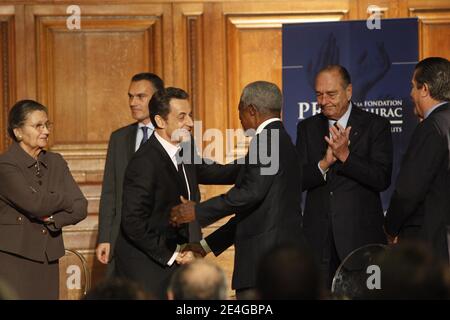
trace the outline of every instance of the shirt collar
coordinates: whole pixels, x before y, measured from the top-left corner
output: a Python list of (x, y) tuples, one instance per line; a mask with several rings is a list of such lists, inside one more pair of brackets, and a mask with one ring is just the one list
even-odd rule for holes
[[(348, 127), (347, 126), (350, 115), (352, 108), (352, 103), (350, 102), (347, 110), (342, 117), (337, 120), (337, 122), (340, 125), (344, 128)], [(328, 119), (329, 126), (333, 126), (336, 121), (331, 119)]]
[(426, 112), (424, 114), (424, 119), (425, 119), (435, 110), (439, 107), (447, 103), (447, 101), (442, 101), (444, 102), (441, 102), (437, 104), (431, 108)]
[[(25, 150), (23, 150), (19, 143), (14, 141), (11, 145), (10, 149), (14, 156), (18, 161), (21, 164), (28, 168), (34, 166), (36, 162), (36, 159), (35, 159), (28, 154)], [(42, 150), (39, 155), (38, 158), (39, 162), (43, 164), (46, 168), (47, 166), (47, 152), (44, 150)]]
[(256, 130), (256, 134), (260, 134), (265, 127), (271, 123), (277, 121), (281, 121), (281, 119), (279, 118), (271, 118), (264, 121), (264, 122), (260, 124)]
[(139, 122), (138, 125), (138, 129), (142, 128), (143, 127), (147, 127), (152, 130), (154, 130), (154, 127), (152, 123), (150, 122), (146, 125), (141, 122)]
[(155, 131), (154, 134), (157, 139), (163, 147), (171, 159), (175, 156), (180, 149), (180, 145), (179, 144), (175, 145), (172, 144), (163, 138)]

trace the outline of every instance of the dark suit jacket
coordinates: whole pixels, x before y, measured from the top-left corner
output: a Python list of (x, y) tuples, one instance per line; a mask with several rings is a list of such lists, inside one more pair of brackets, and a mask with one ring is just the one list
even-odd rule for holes
[(116, 241), (120, 228), (122, 201), (123, 183), (126, 167), (133, 154), (135, 153), (135, 148), (138, 125), (136, 123), (120, 128), (112, 133), (109, 142), (105, 166), (100, 203), (99, 214), (98, 243), (111, 243), (110, 257), (113, 257), (114, 250)]
[(353, 105), (347, 126), (351, 126), (350, 141), (350, 154), (345, 163), (336, 162), (329, 170), (325, 181), (318, 167), (318, 162), (324, 157), (327, 147), (324, 137), (329, 135), (328, 122), (327, 118), (322, 114), (315, 115), (300, 122), (297, 127), (297, 148), (303, 167), (303, 190), (307, 191), (303, 221), (305, 235), (318, 259), (322, 255), (330, 225), (333, 233), (337, 251), (341, 261), (353, 250), (370, 243), (386, 243), (386, 239), (383, 229), (383, 221), (384, 217), (379, 193), (390, 186), (393, 156), (392, 140), (389, 121), (379, 116), (361, 110)]
[[(258, 263), (263, 254), (274, 246), (283, 243), (304, 244), (301, 226), (301, 169), (295, 148), (291, 140), (280, 121), (270, 123), (259, 135), (252, 139), (249, 150), (235, 186), (225, 194), (196, 205), (196, 217), (203, 227), (225, 216), (235, 213), (235, 217), (205, 239), (211, 249), (216, 256), (220, 254), (230, 246), (235, 244), (235, 257), (232, 284), (233, 289), (254, 288)], [(269, 154), (279, 159), (279, 165), (273, 174), (265, 175), (261, 174), (261, 169), (269, 167), (261, 156), (255, 157), (260, 149), (263, 156)], [(264, 135), (269, 138), (264, 141)]]
[(386, 231), (392, 235), (399, 235), (400, 239), (411, 238), (418, 238), (429, 243), (439, 257), (448, 260), (447, 232), (445, 227), (450, 224), (450, 165), (449, 161), (450, 145), (450, 104), (448, 103), (437, 108), (423, 121), (418, 125), (413, 134), (408, 148), (402, 162), (395, 189), (386, 216)]
[[(85, 218), (87, 214), (87, 201), (72, 176), (65, 161), (59, 154), (43, 151), (39, 154), (41, 177), (36, 176), (36, 160), (26, 153), (17, 143), (13, 142), (8, 151), (0, 156), (0, 250), (6, 252), (37, 261), (55, 261), (65, 254), (61, 228), (66, 225), (75, 224)], [(54, 224), (46, 224), (37, 219), (52, 215), (54, 218)]]
[[(168, 281), (177, 266), (175, 262), (170, 268), (167, 264), (174, 253), (178, 244), (183, 244), (190, 241), (199, 241), (201, 237), (201, 230), (196, 221), (190, 225), (184, 224), (179, 228), (175, 228), (169, 225), (169, 217), (171, 208), (180, 203), (180, 196), (183, 192), (183, 183), (173, 163), (165, 150), (153, 134), (147, 142), (134, 154), (127, 167), (124, 182), (121, 230), (116, 244), (116, 266), (119, 276), (124, 276), (141, 284), (147, 290), (163, 298)], [(231, 184), (235, 182), (237, 175), (237, 166), (224, 166), (216, 164), (186, 164), (185, 169), (191, 191), (191, 200), (200, 201), (199, 183)]]

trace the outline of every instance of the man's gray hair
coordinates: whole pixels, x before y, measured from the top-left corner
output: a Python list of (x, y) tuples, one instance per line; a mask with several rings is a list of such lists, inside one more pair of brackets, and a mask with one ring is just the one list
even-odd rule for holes
[(253, 105), (260, 113), (264, 114), (273, 113), (277, 113), (281, 111), (282, 105), (282, 95), (280, 90), (276, 84), (270, 82), (264, 81), (257, 81), (249, 84), (245, 87), (241, 95), (240, 100), (244, 108), (249, 105)]

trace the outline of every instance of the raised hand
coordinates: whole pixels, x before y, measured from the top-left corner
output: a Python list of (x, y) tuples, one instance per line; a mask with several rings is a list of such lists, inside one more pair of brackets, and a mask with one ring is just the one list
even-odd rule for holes
[(180, 196), (180, 199), (182, 203), (172, 208), (170, 214), (169, 223), (173, 226), (179, 226), (180, 224), (187, 223), (192, 221), (196, 219), (195, 210), (195, 202), (187, 200), (182, 196)]
[(394, 245), (398, 244), (398, 236), (393, 236), (388, 233), (387, 232), (384, 226), (383, 225), (383, 229), (387, 239), (388, 245)]
[(337, 160), (338, 159), (334, 156), (333, 151), (330, 146), (328, 146), (324, 157), (320, 162), (319, 164), (322, 170), (325, 171), (334, 164)]
[(331, 138), (325, 136), (325, 139), (332, 150), (333, 154), (336, 158), (342, 162), (346, 161), (350, 153), (349, 148), (350, 141), (349, 139), (351, 127), (344, 128), (338, 124), (336, 129), (336, 127), (331, 125), (330, 130)]

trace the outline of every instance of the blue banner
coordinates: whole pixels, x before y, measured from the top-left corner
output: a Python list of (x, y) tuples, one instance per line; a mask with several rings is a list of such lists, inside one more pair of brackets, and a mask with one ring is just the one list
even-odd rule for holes
[(411, 80), (415, 65), (418, 60), (418, 19), (383, 19), (380, 23), (380, 29), (369, 29), (365, 21), (347, 21), (283, 25), (283, 92), (284, 96), (283, 121), (294, 143), (296, 139), (296, 126), (299, 121), (320, 112), (315, 96), (314, 83), (315, 76), (320, 69), (330, 64), (340, 64), (347, 68), (352, 78), (353, 93), (352, 100), (357, 106), (369, 112), (373, 112), (390, 120), (394, 146), (394, 163), (391, 187), (382, 194), (383, 205), (386, 210), (397, 176), (401, 159), (407, 147), (410, 136), (418, 121), (414, 113), (414, 105), (410, 98)]

